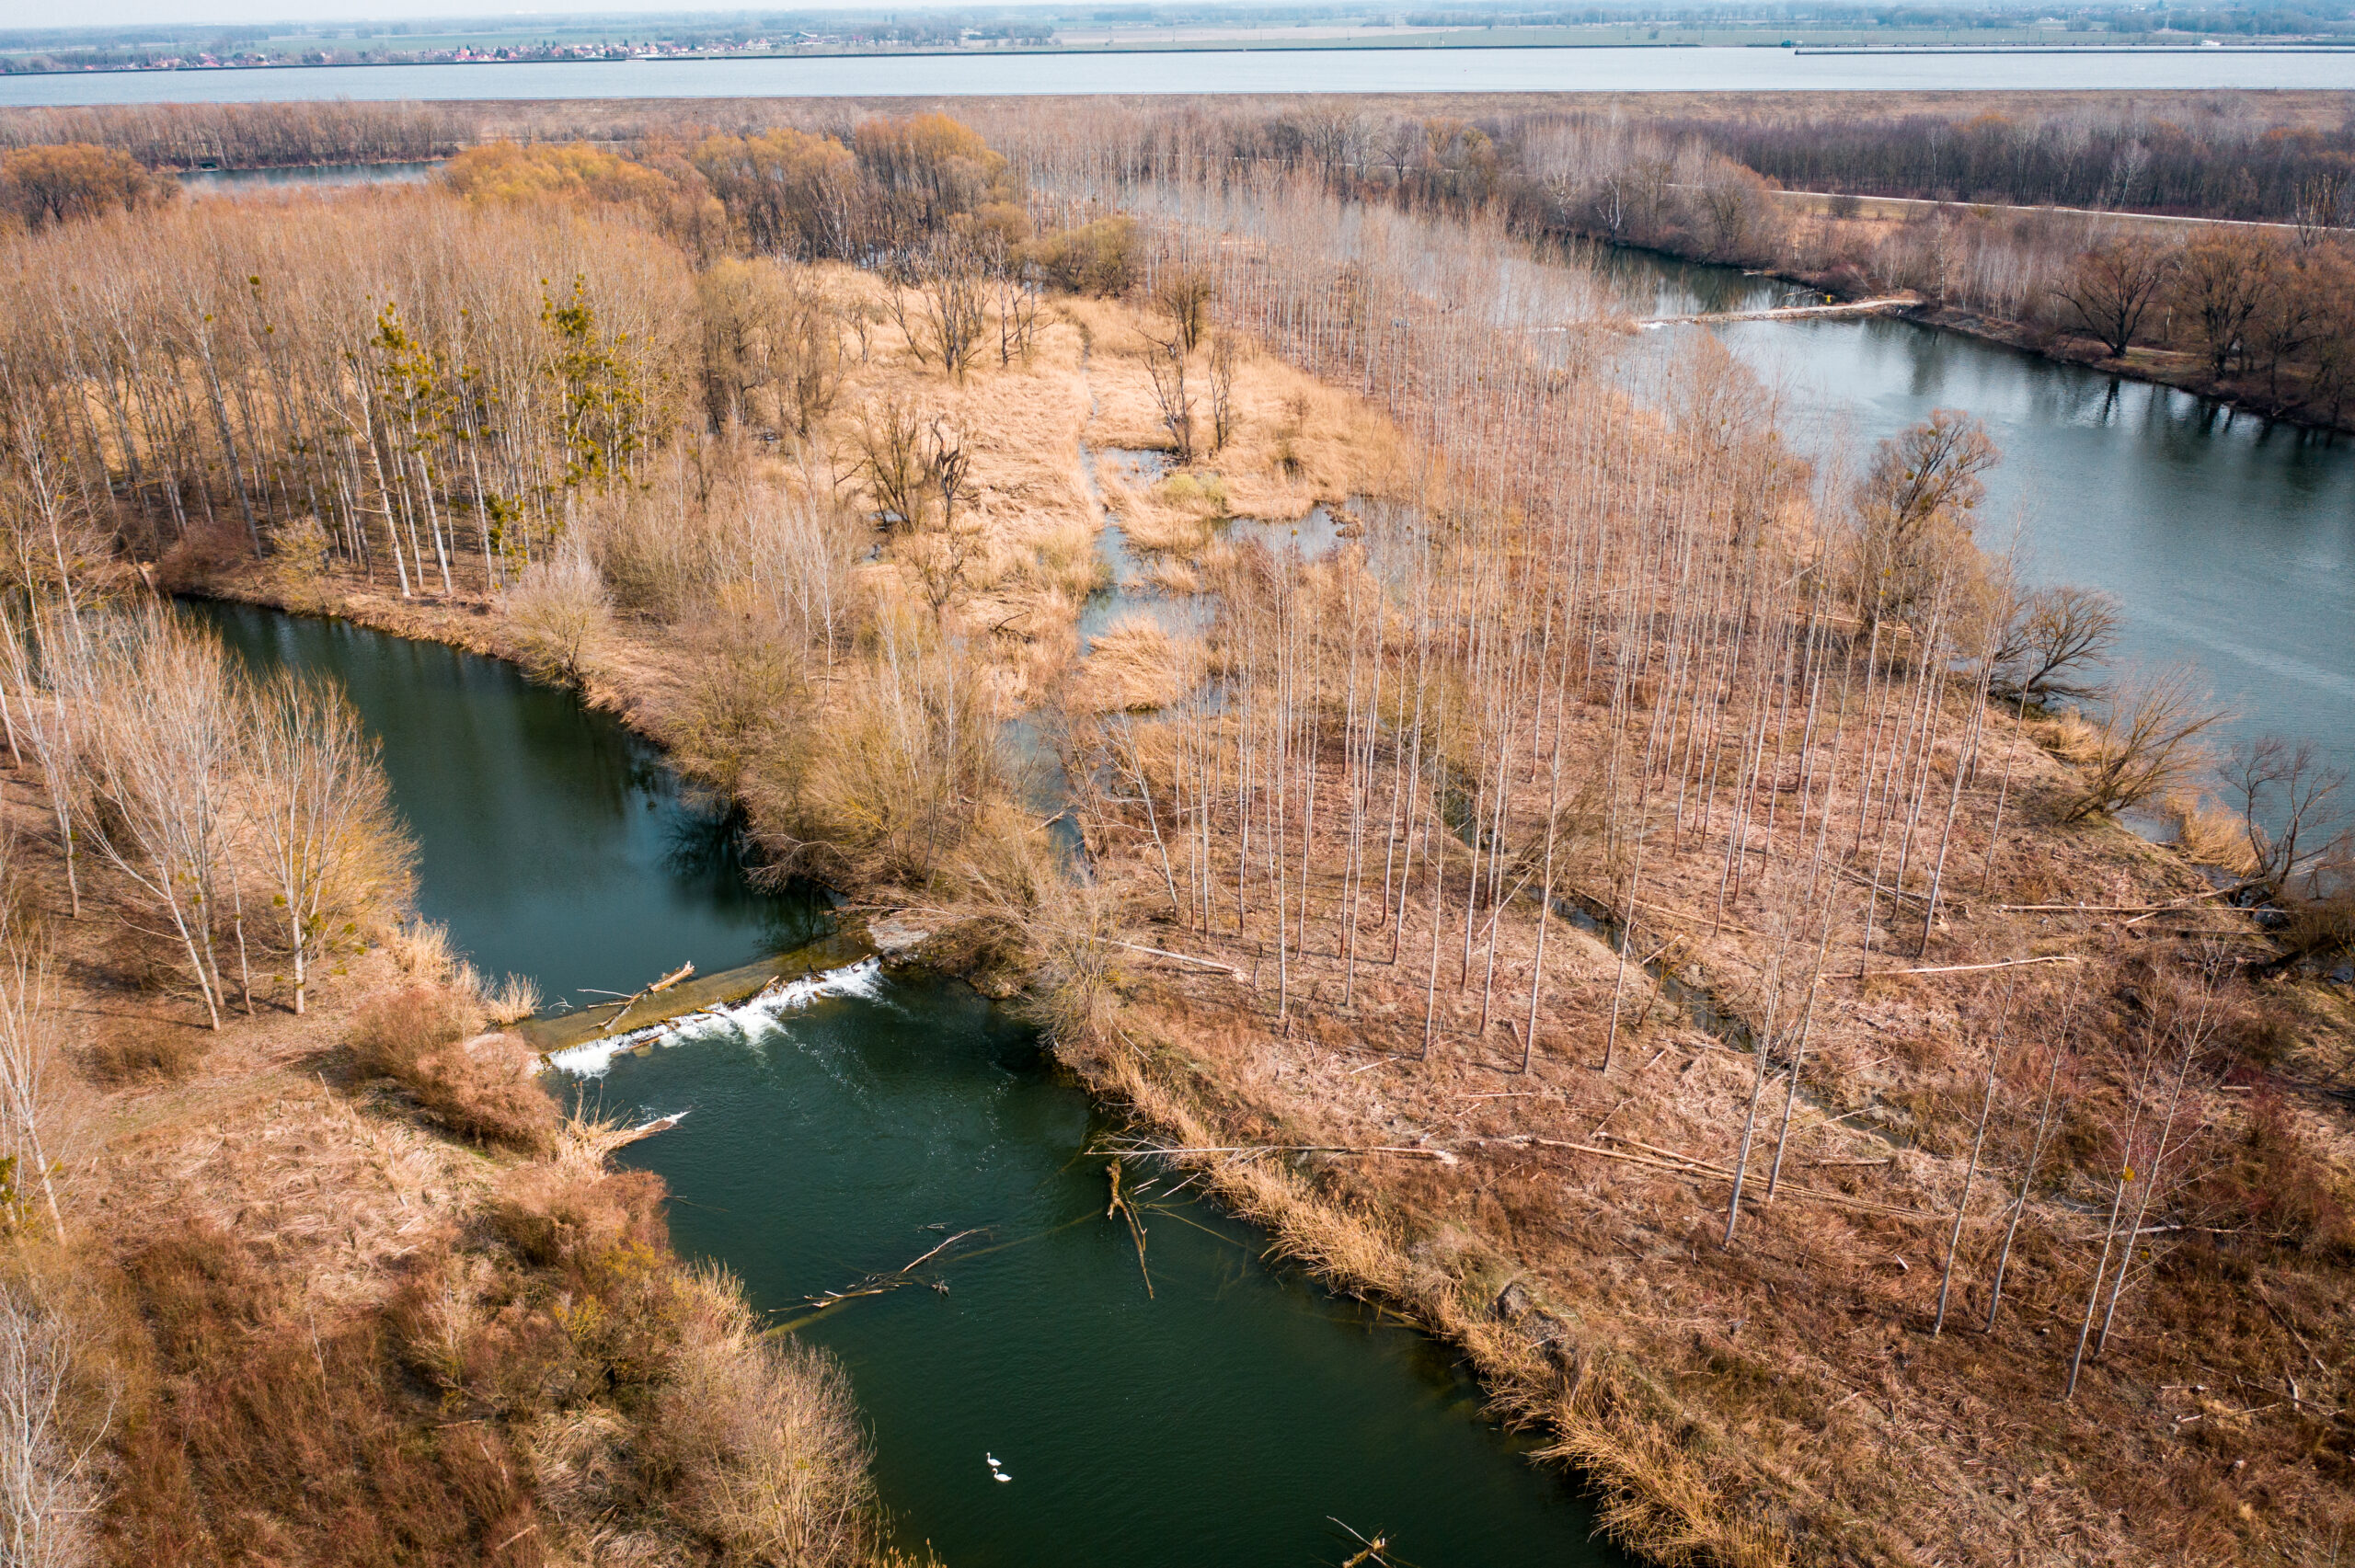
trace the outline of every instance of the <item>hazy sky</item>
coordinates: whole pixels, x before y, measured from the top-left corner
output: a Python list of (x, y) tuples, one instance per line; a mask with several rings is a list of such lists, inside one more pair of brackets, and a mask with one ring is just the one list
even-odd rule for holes
[[(285, 20), (349, 22), (359, 21), (468, 18), (499, 25), (527, 23), (533, 16), (581, 16), (609, 8), (599, 6), (467, 5), (462, 0), (83, 0), (65, 7), (36, 0), (0, 0), (0, 26), (62, 28), (168, 23), (182, 27), (214, 22), (250, 22)], [(837, 7), (787, 0), (730, 4), (710, 0), (635, 0), (632, 4), (610, 7), (617, 13), (730, 14), (741, 11), (819, 10)], [(878, 0), (861, 10), (937, 8), (948, 0)]]

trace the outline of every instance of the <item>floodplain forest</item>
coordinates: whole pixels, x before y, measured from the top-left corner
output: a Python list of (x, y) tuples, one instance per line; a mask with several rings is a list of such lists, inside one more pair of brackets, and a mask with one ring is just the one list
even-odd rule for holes
[[(1450, 121), (1391, 111), (1060, 105), (934, 113), (656, 106), (632, 134), (477, 136), (458, 111), (148, 111), (12, 122), (0, 165), (0, 600), (12, 843), (0, 1023), (9, 1253), (0, 1288), (9, 1528), (41, 1560), (876, 1562), (886, 1556), (848, 1391), (824, 1357), (760, 1333), (733, 1281), (670, 1255), (654, 1181), (604, 1164), (629, 1131), (554, 1105), (507, 1025), (537, 1005), (406, 918), (412, 870), (372, 745), (331, 687), (250, 676), (167, 596), (236, 597), (483, 648), (617, 710), (741, 813), (767, 875), (811, 876), (931, 932), (921, 956), (1024, 1007), (1057, 1056), (1132, 1119), (1115, 1158), (1189, 1163), (1291, 1257), (1465, 1347), (1501, 1411), (1594, 1491), (1614, 1538), (1660, 1562), (2332, 1561), (2349, 1525), (2349, 1002), (2326, 978), (2355, 933), (2341, 780), (2292, 738), (2221, 750), (2217, 715), (2182, 672), (2117, 667), (2117, 606), (2076, 589), (2028, 589), (1981, 509), (1997, 447), (1952, 409), (1872, 449), (1802, 461), (1756, 378), (1706, 337), (1658, 352), (1569, 235), (1774, 260), (1798, 233), (1746, 158), (1804, 170), (1787, 124), (1658, 126), (1552, 112)], [(143, 184), (165, 147), (344, 145), (453, 155), (428, 187), (198, 201)], [(2084, 229), (2043, 257), (2090, 323), (2142, 278), (2113, 352), (2191, 326), (2203, 247)], [(2262, 289), (2215, 374), (2273, 374), (2307, 404), (2336, 397), (2320, 348), (2240, 360)], [(300, 1193), (252, 1128), (213, 1120), (236, 1084), (329, 1172)], [(2347, 263), (2323, 233), (2262, 246), (2301, 279)], [(366, 1235), (323, 1272), (330, 1200)], [(2226, 141), (2167, 144), (2172, 191)], [(60, 998), (129, 998), (99, 1032)], [(2135, 808), (2172, 824), (2164, 846), (2119, 825)]]

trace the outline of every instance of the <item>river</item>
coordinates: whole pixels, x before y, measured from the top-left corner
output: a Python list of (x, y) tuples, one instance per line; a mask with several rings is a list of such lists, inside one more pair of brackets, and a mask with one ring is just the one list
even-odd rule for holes
[(1911, 51), (1807, 54), (1778, 48), (1385, 48), (1024, 53), (981, 52), (930, 55), (739, 58), (34, 74), (0, 75), (0, 106), (287, 101), (961, 96), (1720, 91), (1758, 92), (2032, 90), (2355, 89), (2355, 50), (2291, 52), (2234, 48), (2085, 48), (2039, 52)]
[[(1981, 543), (2000, 552), (2017, 529), (2030, 581), (2075, 584), (2110, 593), (2123, 612), (2118, 666), (2145, 670), (2187, 664), (2232, 716), (2222, 732), (2227, 744), (2267, 734), (2313, 740), (2331, 764), (2355, 773), (2355, 441), (2270, 422), (2180, 391), (2131, 382), (1970, 337), (1890, 317), (1739, 322), (1659, 329), (1658, 338), (1707, 329), (1758, 372), (1778, 399), (1785, 435), (1811, 457), (1844, 448), (1860, 472), (1873, 443), (1945, 406), (1964, 409), (1983, 420), (2005, 453), (1982, 508)], [(1643, 315), (1763, 308), (1795, 296), (1785, 284), (1623, 250), (1598, 258)]]
[[(902, 1546), (932, 1545), (955, 1568), (1187, 1568), (1204, 1562), (1289, 1568), (1338, 1562), (1356, 1548), (1336, 1518), (1426, 1568), (1543, 1561), (1586, 1568), (1624, 1568), (1625, 1559), (1589, 1539), (1593, 1519), (1569, 1482), (1528, 1461), (1528, 1446), (1484, 1422), (1481, 1395), (1448, 1349), (1260, 1259), (1267, 1238), (1195, 1197), (1148, 1194), (1150, 1297), (1126, 1229), (1106, 1219), (1104, 1162), (1082, 1152), (1110, 1127), (1018, 1020), (959, 983), (859, 977), (772, 1023), (618, 1059), (580, 1089), (609, 1112), (689, 1114), (677, 1127), (626, 1152), (670, 1183), (672, 1232), (683, 1254), (719, 1258), (745, 1278), (754, 1301), (843, 1358), (875, 1440), (875, 1474)], [(688, 958), (706, 972), (808, 940), (826, 924), (825, 899), (808, 888), (766, 897), (746, 887), (728, 825), (696, 807), (650, 747), (611, 719), (492, 660), (328, 622), (217, 604), (200, 610), (250, 662), (335, 674), (382, 742), (395, 798), (420, 846), (420, 904), (486, 971), (528, 973), (558, 996), (632, 988)], [(947, 1293), (915, 1287), (810, 1316), (802, 1299), (900, 1266), (966, 1228), (987, 1228), (935, 1269)]]

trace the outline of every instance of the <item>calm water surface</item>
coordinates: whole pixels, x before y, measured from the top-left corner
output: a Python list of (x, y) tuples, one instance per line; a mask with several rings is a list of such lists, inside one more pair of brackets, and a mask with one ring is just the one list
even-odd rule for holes
[[(2355, 441), (2273, 424), (2176, 391), (2127, 381), (1901, 320), (1834, 318), (1661, 328), (1658, 336), (1712, 330), (1780, 395), (1786, 433), (1812, 454), (1844, 446), (1859, 470), (1873, 443), (1945, 406), (1965, 409), (1983, 419), (2005, 454), (1982, 508), (1982, 542), (2000, 550), (2018, 528), (2032, 580), (2097, 588), (2116, 597), (2124, 613), (2120, 662), (2146, 668), (2188, 663), (2233, 715), (2231, 737), (2276, 734), (2315, 740), (2335, 764), (2355, 772)], [(1773, 281), (1622, 251), (1606, 263), (1634, 300), (1658, 314), (1755, 308), (1797, 297)]]
[(1467, 92), (1992, 90), (2355, 88), (2355, 53), (2263, 53), (2225, 49), (2087, 50), (2064, 53), (1800, 54), (1771, 48), (1384, 49), (1225, 51), (1109, 54), (1024, 54), (471, 64), (12, 75), (0, 78), (0, 105), (271, 101), (326, 99), (408, 100), (982, 95)]
[(230, 195), (297, 189), (424, 183), (440, 165), (432, 160), (368, 164), (322, 165), (247, 169), (209, 169), (183, 171), (177, 176), (184, 190), (191, 197)]
[[(877, 1479), (905, 1545), (931, 1542), (955, 1568), (1338, 1564), (1356, 1546), (1331, 1519), (1390, 1538), (1401, 1560), (1433, 1568), (1538, 1562), (1622, 1568), (1624, 1560), (1589, 1542), (1591, 1516), (1570, 1488), (1480, 1419), (1480, 1395), (1446, 1350), (1260, 1262), (1265, 1238), (1192, 1198), (1149, 1194), (1150, 1298), (1126, 1230), (1106, 1220), (1104, 1162), (1083, 1152), (1107, 1127), (1074, 1084), (1051, 1071), (1030, 1031), (959, 984), (878, 980), (775, 1018), (615, 1062), (593, 1088), (610, 1110), (690, 1113), (680, 1127), (629, 1151), (671, 1184), (672, 1233), (684, 1253), (719, 1258), (744, 1276), (755, 1301), (842, 1356), (875, 1438)], [(335, 673), (382, 738), (395, 794), (420, 844), (421, 903), (486, 969), (530, 973), (554, 990), (626, 990), (688, 957), (708, 970), (808, 938), (824, 918), (813, 896), (759, 897), (744, 888), (726, 828), (695, 808), (649, 750), (613, 721), (492, 661), (346, 626), (240, 607), (200, 608), (249, 659)], [(803, 1299), (905, 1265), (949, 1233), (985, 1229), (925, 1273), (946, 1291), (915, 1286), (811, 1317)], [(985, 1453), (1014, 1479), (994, 1481)]]

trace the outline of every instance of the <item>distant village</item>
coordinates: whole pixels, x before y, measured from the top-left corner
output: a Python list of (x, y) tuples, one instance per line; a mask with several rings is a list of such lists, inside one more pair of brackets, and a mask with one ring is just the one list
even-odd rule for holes
[(373, 37), (339, 46), (339, 40), (316, 39), (215, 49), (102, 47), (0, 55), (0, 73), (107, 72), (338, 66), (579, 62), (733, 57), (899, 48), (926, 50), (1051, 45), (1054, 32), (1044, 24), (980, 28), (915, 24), (860, 26), (827, 33), (796, 30), (743, 38), (723, 36), (498, 43), (423, 43), (407, 47), (399, 38)]

